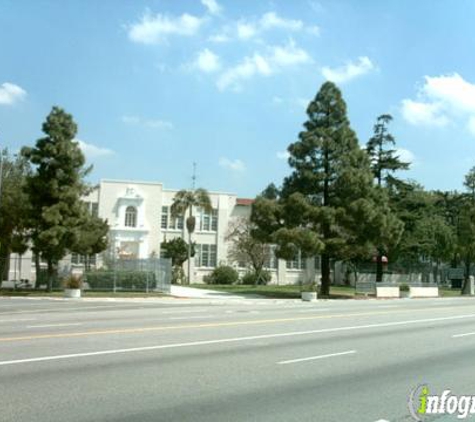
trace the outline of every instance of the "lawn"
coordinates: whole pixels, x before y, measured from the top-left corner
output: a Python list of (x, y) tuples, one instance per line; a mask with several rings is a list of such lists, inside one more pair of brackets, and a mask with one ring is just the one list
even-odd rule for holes
[[(242, 295), (249, 294), (262, 296), (270, 298), (279, 298), (296, 299), (300, 298), (300, 285), (265, 285), (267, 286), (260, 285), (256, 286), (250, 285), (217, 285), (193, 284), (190, 287), (220, 291)], [(354, 298), (354, 287), (346, 286), (331, 286), (330, 291), (330, 298)]]

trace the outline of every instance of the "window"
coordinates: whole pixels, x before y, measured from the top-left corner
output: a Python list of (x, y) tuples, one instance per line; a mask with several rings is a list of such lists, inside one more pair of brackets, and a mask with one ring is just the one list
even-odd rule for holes
[(137, 223), (137, 212), (136, 208), (132, 206), (128, 206), (126, 209), (125, 216), (125, 226), (128, 227), (136, 227)]
[(167, 229), (168, 225), (168, 213), (169, 207), (165, 206), (162, 206), (161, 221), (161, 228), (163, 229)]
[(306, 258), (302, 256), (301, 252), (299, 251), (293, 260), (287, 261), (286, 265), (287, 269), (303, 270), (306, 269)]
[(209, 244), (196, 244), (196, 249), (195, 262), (197, 267), (216, 267), (217, 259), (217, 246)]
[(321, 257), (319, 256), (315, 256), (315, 261), (314, 266), (315, 264), (315, 270), (321, 270)]
[(166, 206), (162, 206), (161, 223), (161, 228), (164, 229), (179, 230), (183, 230), (184, 226), (184, 218), (182, 215), (175, 218), (172, 218), (170, 211), (170, 207)]
[(97, 217), (98, 215), (98, 203), (96, 202), (84, 202), (87, 210), (88, 210), (91, 215)]
[(217, 210), (213, 210), (209, 213), (203, 211), (201, 212), (200, 227), (200, 231), (217, 231), (218, 225), (218, 215)]
[(277, 248), (273, 245), (268, 245), (269, 250), (264, 264), (264, 268), (269, 269), (277, 269), (278, 265), (278, 260), (275, 254), (275, 249)]
[[(74, 265), (84, 265), (86, 262), (86, 255), (81, 255), (76, 253), (72, 253), (71, 258), (71, 263)], [(91, 255), (87, 256), (89, 265), (95, 265), (96, 263), (96, 256), (97, 255), (93, 254)]]

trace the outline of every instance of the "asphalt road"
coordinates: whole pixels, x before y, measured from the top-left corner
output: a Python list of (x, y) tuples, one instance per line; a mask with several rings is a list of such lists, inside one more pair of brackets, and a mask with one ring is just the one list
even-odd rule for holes
[(432, 393), (449, 389), (455, 394), (475, 394), (475, 298), (378, 301), (321, 301), (314, 303), (279, 300), (254, 300), (212, 303), (200, 301), (163, 300), (118, 302), (99, 300), (64, 301), (0, 298), (0, 422), (93, 421), (148, 422), (155, 421), (270, 421), (370, 421), (410, 421), (407, 400), (412, 388), (427, 383)]

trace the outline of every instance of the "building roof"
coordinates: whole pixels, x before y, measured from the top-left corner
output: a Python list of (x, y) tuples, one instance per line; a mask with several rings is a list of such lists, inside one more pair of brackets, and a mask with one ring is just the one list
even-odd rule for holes
[(242, 198), (237, 198), (236, 203), (237, 205), (248, 206), (252, 205), (254, 203), (254, 199)]

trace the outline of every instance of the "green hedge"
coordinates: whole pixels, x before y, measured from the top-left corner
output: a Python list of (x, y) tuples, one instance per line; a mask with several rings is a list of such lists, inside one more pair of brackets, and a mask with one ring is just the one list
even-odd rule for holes
[(207, 284), (218, 284), (222, 285), (227, 284), (233, 284), (237, 283), (239, 276), (237, 271), (233, 268), (229, 266), (219, 266), (214, 269), (212, 273), (207, 276), (203, 277), (203, 281)]
[(157, 284), (154, 272), (148, 271), (96, 271), (92, 272), (87, 272), (84, 279), (88, 284), (91, 289), (100, 290), (112, 290), (114, 287), (114, 277), (115, 279), (115, 286), (117, 289), (130, 290), (147, 290), (147, 280), (148, 282), (148, 288), (152, 289), (156, 288)]

